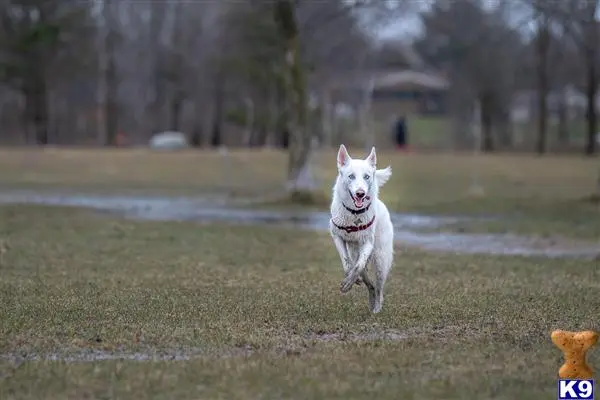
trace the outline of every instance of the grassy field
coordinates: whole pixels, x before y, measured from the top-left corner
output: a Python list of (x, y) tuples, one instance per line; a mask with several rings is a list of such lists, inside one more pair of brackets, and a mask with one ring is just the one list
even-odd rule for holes
[[(382, 191), (382, 197), (393, 211), (432, 214), (501, 216), (497, 221), (464, 224), (450, 228), (462, 231), (516, 232), (549, 236), (557, 235), (599, 239), (600, 235), (600, 202), (591, 201), (600, 167), (599, 160), (572, 156), (552, 156), (544, 157), (500, 155), (473, 157), (468, 154), (402, 154), (391, 152), (380, 152), (378, 158), (380, 166), (392, 165), (394, 173), (391, 180)], [(268, 203), (281, 206), (280, 198), (286, 175), (286, 154), (276, 151), (231, 151), (227, 157), (209, 151), (188, 151), (173, 153), (157, 153), (146, 150), (11, 150), (0, 151), (0, 186), (6, 189), (30, 189), (40, 191), (68, 191), (101, 193), (158, 194), (269, 199)], [(323, 200), (317, 207), (326, 208), (335, 174), (335, 150), (320, 151), (314, 158), (314, 171), (320, 182)], [(475, 177), (484, 189), (483, 195), (474, 196), (469, 190)], [(351, 154), (357, 157), (367, 155), (363, 150), (351, 148)]]
[[(597, 262), (510, 257), (461, 256), (400, 249), (387, 286), (383, 311), (375, 316), (368, 313), (366, 289), (357, 286), (346, 296), (337, 291), (342, 275), (338, 257), (327, 235), (289, 229), (201, 225), (191, 223), (135, 222), (79, 210), (30, 206), (0, 206), (0, 349), (0, 399), (271, 399), (275, 398), (318, 399), (472, 399), (475, 392), (479, 399), (535, 399), (556, 397), (556, 375), (563, 358), (550, 340), (551, 329), (600, 329), (598, 317), (600, 270)], [(178, 361), (137, 361), (109, 360), (92, 362), (14, 361), (19, 357), (77, 357), (93, 348), (97, 354), (196, 354), (194, 359)], [(600, 368), (599, 350), (593, 348), (588, 358), (593, 367)]]

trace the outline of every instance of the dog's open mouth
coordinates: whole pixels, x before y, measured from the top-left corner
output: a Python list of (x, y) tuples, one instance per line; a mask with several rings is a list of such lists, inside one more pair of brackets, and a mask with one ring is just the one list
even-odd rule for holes
[(370, 199), (370, 197), (368, 196), (364, 196), (363, 198), (359, 198), (355, 196), (352, 192), (349, 192), (356, 208), (359, 209), (363, 208), (364, 206), (365, 201)]
[(358, 208), (362, 208), (364, 204), (364, 198), (357, 198), (353, 196), (354, 205)]

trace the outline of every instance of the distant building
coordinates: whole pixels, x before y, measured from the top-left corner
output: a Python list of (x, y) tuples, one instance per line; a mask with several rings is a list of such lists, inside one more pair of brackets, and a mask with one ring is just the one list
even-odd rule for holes
[(443, 76), (435, 73), (417, 71), (406, 69), (387, 69), (368, 71), (345, 76), (334, 82), (330, 82), (328, 89), (330, 98), (335, 102), (344, 98), (352, 97), (357, 106), (370, 98), (372, 116), (378, 118), (384, 118), (401, 113), (405, 114), (432, 115), (444, 115), (447, 110), (446, 99), (449, 83)]
[(375, 117), (384, 117), (396, 113), (427, 115), (442, 115), (446, 113), (446, 96), (449, 84), (445, 78), (437, 74), (408, 70), (400, 70), (396, 71), (381, 71), (375, 72), (374, 86), (372, 97), (372, 112)]
[(369, 110), (369, 115), (375, 131), (377, 145), (393, 146), (392, 131), (399, 116), (403, 115), (407, 117), (409, 127), (412, 118), (422, 116), (444, 116), (447, 112), (447, 95), (450, 83), (442, 76), (435, 73), (418, 71), (407, 69), (391, 69), (369, 71), (357, 74), (347, 75), (333, 82), (329, 82), (329, 86), (324, 90), (333, 107), (337, 110), (343, 103), (344, 109), (351, 109), (354, 113), (354, 117), (359, 118), (361, 109), (366, 106)]
[(344, 72), (338, 72), (336, 76), (327, 80), (327, 84), (320, 88), (322, 98), (337, 110), (342, 103), (345, 109), (351, 109), (355, 118), (359, 119), (366, 108), (373, 124), (370, 129), (375, 129), (377, 145), (393, 145), (392, 132), (400, 115), (407, 116), (409, 126), (412, 118), (419, 116), (442, 116), (447, 114), (447, 99), (450, 83), (445, 76), (427, 65), (409, 43), (393, 40), (384, 42), (369, 58), (365, 64)]

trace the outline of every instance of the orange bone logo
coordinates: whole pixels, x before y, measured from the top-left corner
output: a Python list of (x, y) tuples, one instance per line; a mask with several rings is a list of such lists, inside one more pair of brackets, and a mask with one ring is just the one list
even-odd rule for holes
[(592, 378), (593, 374), (591, 367), (587, 364), (585, 359), (586, 353), (598, 340), (598, 333), (591, 331), (572, 332), (560, 330), (556, 330), (551, 333), (552, 341), (563, 353), (565, 360), (564, 364), (559, 368), (559, 377), (563, 379), (588, 379)]

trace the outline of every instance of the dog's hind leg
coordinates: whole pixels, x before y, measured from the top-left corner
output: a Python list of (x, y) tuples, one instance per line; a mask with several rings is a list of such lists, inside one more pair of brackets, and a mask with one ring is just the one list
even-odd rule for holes
[(369, 305), (370, 311), (374, 309), (377, 297), (377, 292), (375, 287), (373, 283), (369, 277), (367, 272), (367, 268), (366, 268), (362, 271), (361, 276), (361, 278), (365, 285), (368, 291), (369, 299)]

